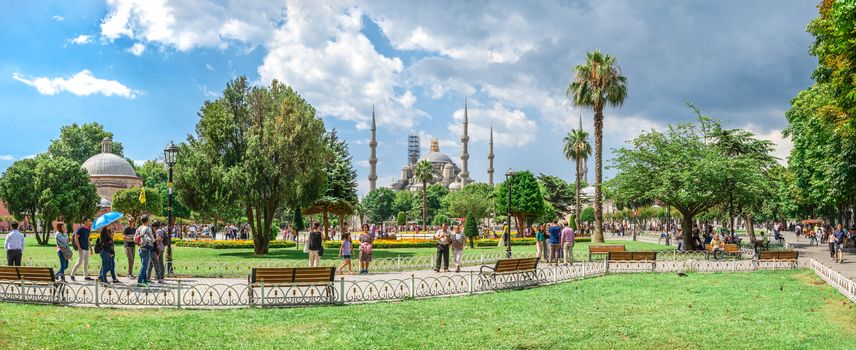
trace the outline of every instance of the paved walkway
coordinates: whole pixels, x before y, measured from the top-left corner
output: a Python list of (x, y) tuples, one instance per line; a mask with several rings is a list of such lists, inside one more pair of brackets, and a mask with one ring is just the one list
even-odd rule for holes
[(839, 273), (851, 280), (856, 280), (856, 248), (846, 248), (844, 254), (844, 263), (836, 263), (831, 259), (829, 251), (828, 244), (822, 244), (818, 246), (810, 246), (806, 237), (800, 237), (798, 241), (795, 232), (782, 232), (787, 242), (790, 244), (793, 249), (800, 252), (800, 257), (813, 258), (817, 261)]

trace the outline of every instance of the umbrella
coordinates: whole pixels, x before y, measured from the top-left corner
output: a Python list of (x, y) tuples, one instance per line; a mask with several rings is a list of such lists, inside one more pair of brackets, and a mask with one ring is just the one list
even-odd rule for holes
[(119, 212), (112, 211), (99, 216), (94, 222), (92, 228), (93, 231), (100, 229), (120, 219), (124, 215)]

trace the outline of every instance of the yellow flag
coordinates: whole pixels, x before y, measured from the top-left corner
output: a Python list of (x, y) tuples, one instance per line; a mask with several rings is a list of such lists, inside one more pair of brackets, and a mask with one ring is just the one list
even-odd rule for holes
[(139, 200), (141, 204), (145, 204), (146, 200), (146, 198), (144, 188), (141, 188), (140, 194), (139, 196)]

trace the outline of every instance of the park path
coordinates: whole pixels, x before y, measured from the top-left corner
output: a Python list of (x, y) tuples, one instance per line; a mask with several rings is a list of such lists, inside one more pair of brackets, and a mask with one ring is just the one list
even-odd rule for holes
[(835, 271), (841, 274), (845, 277), (851, 280), (856, 280), (856, 248), (846, 248), (844, 254), (844, 263), (837, 263), (832, 260), (830, 256), (829, 249), (827, 244), (822, 244), (818, 246), (810, 246), (807, 238), (801, 236), (798, 240), (794, 232), (788, 231), (783, 233), (785, 239), (793, 249), (800, 252), (800, 258), (812, 258)]

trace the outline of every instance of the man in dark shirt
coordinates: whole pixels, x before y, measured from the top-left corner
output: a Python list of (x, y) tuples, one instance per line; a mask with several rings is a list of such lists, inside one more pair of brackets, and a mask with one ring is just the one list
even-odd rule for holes
[(127, 257), (128, 265), (128, 277), (131, 279), (136, 278), (133, 274), (133, 267), (136, 253), (135, 252), (135, 245), (134, 236), (136, 231), (135, 218), (131, 217), (128, 224), (123, 231), (123, 236), (125, 252)]
[(834, 248), (834, 260), (839, 263), (843, 263), (843, 254), (844, 246), (846, 242), (846, 237), (847, 231), (844, 229), (842, 224), (839, 224), (837, 229), (833, 232)]
[(89, 257), (92, 253), (92, 249), (90, 245), (90, 228), (91, 220), (85, 217), (83, 223), (76, 231), (73, 239), (74, 245), (78, 252), (78, 259), (70, 274), (71, 281), (75, 281), (75, 274), (78, 268), (82, 265), (85, 279), (87, 281), (92, 281), (88, 274), (88, 267)]
[(561, 253), (561, 227), (558, 225), (557, 220), (553, 220), (548, 230), (549, 236), (548, 240), (550, 245), (550, 262), (555, 263), (557, 266), (559, 261), (559, 256)]

